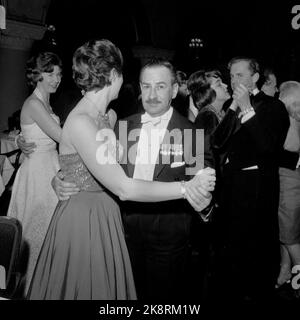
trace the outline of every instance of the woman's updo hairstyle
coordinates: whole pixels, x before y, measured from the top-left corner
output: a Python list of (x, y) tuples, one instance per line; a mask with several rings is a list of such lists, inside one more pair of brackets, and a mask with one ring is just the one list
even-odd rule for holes
[(78, 87), (86, 92), (93, 90), (100, 90), (106, 86), (111, 84), (110, 77), (110, 73), (113, 68), (116, 71), (118, 75), (122, 75), (123, 58), (120, 50), (111, 41), (104, 39), (100, 40), (92, 40), (87, 42), (76, 50), (73, 56), (73, 79)]
[(42, 73), (49, 73), (53, 72), (54, 68), (54, 66), (58, 66), (61, 70), (62, 68), (62, 62), (60, 58), (54, 53), (50, 52), (42, 52), (32, 57), (27, 61), (26, 76), (29, 85), (35, 87), (38, 82), (43, 80)]
[(192, 91), (192, 98), (195, 106), (196, 106), (198, 110), (200, 110), (206, 106), (209, 105), (215, 101), (216, 97), (216, 93), (214, 89), (212, 88), (211, 87), (209, 83), (202, 83), (204, 84), (199, 84), (198, 88)]
[(216, 97), (216, 93), (214, 89), (211, 88), (210, 84), (207, 79), (205, 70), (201, 70), (193, 73), (189, 78), (187, 84), (188, 89), (193, 100), (193, 102), (195, 106), (199, 110), (200, 110), (204, 107), (210, 104), (214, 101)]

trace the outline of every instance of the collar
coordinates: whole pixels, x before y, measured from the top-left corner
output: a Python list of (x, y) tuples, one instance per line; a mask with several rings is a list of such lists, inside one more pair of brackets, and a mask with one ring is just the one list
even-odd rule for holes
[(255, 90), (254, 88), (252, 92), (253, 96), (256, 96), (259, 92), (258, 88), (255, 88)]

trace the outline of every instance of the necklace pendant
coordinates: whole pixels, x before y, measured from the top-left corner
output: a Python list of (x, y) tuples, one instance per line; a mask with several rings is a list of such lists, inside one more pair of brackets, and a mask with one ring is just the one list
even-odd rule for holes
[(109, 115), (107, 113), (103, 114), (99, 113), (98, 118), (99, 119), (101, 119), (105, 121), (109, 121)]

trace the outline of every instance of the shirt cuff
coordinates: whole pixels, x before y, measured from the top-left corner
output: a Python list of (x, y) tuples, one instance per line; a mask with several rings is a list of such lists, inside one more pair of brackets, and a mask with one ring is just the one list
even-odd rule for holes
[(250, 111), (243, 116), (241, 120), (241, 123), (245, 123), (247, 121), (255, 115), (255, 111), (253, 110), (251, 111)]
[(214, 204), (210, 209), (208, 213), (202, 214), (204, 213), (199, 212), (199, 214), (203, 222), (208, 222), (210, 219), (210, 217), (214, 207)]

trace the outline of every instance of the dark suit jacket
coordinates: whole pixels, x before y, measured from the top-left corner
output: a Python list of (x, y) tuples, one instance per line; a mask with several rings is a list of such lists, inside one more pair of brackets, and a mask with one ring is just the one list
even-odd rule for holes
[(299, 153), (286, 150), (283, 149), (280, 154), (279, 163), (280, 167), (287, 168), (291, 170), (295, 170), (299, 159)]
[[(279, 180), (278, 172), (279, 164), (279, 155), (286, 137), (289, 125), (289, 118), (285, 107), (282, 102), (259, 92), (251, 102), (256, 114), (242, 125), (234, 110), (228, 109), (225, 116), (213, 135), (213, 146), (219, 152), (225, 155), (224, 159), (228, 158), (230, 162), (224, 165), (222, 184), (220, 192), (220, 200), (221, 214), (217, 217), (220, 221), (220, 233), (224, 232), (223, 239), (227, 238), (229, 242), (235, 246), (249, 245), (258, 256), (251, 256), (251, 260), (263, 259), (266, 246), (271, 256), (278, 248), (278, 218)], [(241, 170), (253, 166), (258, 166), (256, 170)], [(249, 255), (251, 254), (245, 250), (240, 249), (239, 251)], [(264, 246), (256, 246), (254, 245), (264, 243)]]
[(189, 104), (189, 96), (185, 96), (181, 94), (178, 93), (176, 97), (172, 100), (172, 104), (173, 108), (177, 111), (183, 116), (187, 118), (188, 114)]
[[(197, 154), (198, 160), (201, 156), (206, 159), (212, 158), (206, 154), (211, 151), (201, 149), (201, 142), (197, 147), (195, 136), (196, 131), (194, 126), (187, 119), (182, 116), (174, 109), (173, 113), (168, 125), (167, 130), (177, 129), (179, 134), (169, 143), (181, 144), (184, 152), (183, 159), (177, 158), (173, 155), (170, 156), (170, 162), (166, 161), (160, 151), (158, 162), (155, 167), (153, 180), (166, 182), (188, 180), (194, 176), (187, 175), (185, 170), (194, 165), (190, 159)], [(140, 216), (141, 219), (149, 219), (148, 215), (153, 215), (153, 219), (159, 219), (160, 223), (160, 228), (161, 234), (167, 235), (170, 231), (173, 235), (178, 231), (178, 236), (181, 237), (179, 229), (185, 228), (185, 238), (189, 233), (189, 224), (191, 215), (193, 209), (186, 200), (176, 200), (154, 203), (142, 203), (129, 201), (121, 204), (123, 211), (126, 215), (142, 213)], [(122, 120), (127, 122), (127, 138), (119, 132), (119, 123), (117, 123), (115, 129), (117, 138), (123, 146), (127, 146), (126, 150), (134, 153), (137, 147), (139, 136), (133, 141), (128, 141), (128, 134), (135, 129), (139, 130), (142, 126), (141, 119), (141, 114), (136, 114)], [(129, 177), (133, 177), (134, 169), (134, 161), (128, 159), (127, 153), (127, 163), (122, 164), (124, 170)], [(170, 163), (183, 161), (187, 164), (181, 166), (172, 168)], [(184, 129), (190, 129), (193, 135), (189, 137), (185, 134)], [(205, 160), (201, 167), (213, 165), (209, 161)], [(158, 213), (162, 213), (159, 218)], [(162, 144), (166, 142), (164, 140)]]
[[(236, 294), (243, 294), (260, 296), (264, 298), (270, 294), (278, 275), (279, 255), (278, 214), (279, 190), (279, 177), (278, 173), (279, 155), (285, 140), (289, 125), (289, 118), (285, 107), (281, 101), (259, 92), (251, 102), (256, 114), (242, 125), (235, 111), (228, 109), (225, 116), (213, 135), (213, 145), (218, 152), (225, 154), (224, 159), (228, 158), (229, 162), (224, 165), (223, 176), (220, 197), (220, 214), (215, 216), (216, 233), (221, 245), (220, 259), (222, 276), (226, 273)], [(252, 170), (241, 170), (255, 165), (259, 168)], [(261, 266), (268, 266), (266, 272), (261, 273)]]
[(256, 114), (249, 120), (242, 124), (238, 118), (237, 113), (230, 109), (228, 109), (224, 117), (214, 134), (212, 140), (213, 147), (221, 154), (226, 154), (224, 161), (228, 156), (229, 162), (229, 166), (234, 170), (239, 170), (246, 167), (257, 165), (260, 170), (269, 171), (278, 167), (279, 155), (286, 137), (289, 124), (289, 119), (288, 114), (284, 105), (281, 101), (266, 95), (262, 92), (260, 92), (253, 97), (252, 105)]

